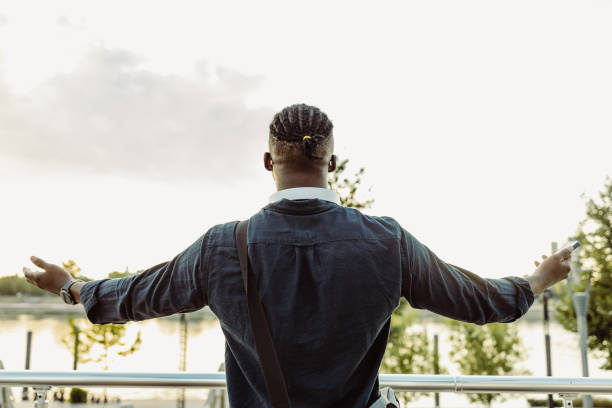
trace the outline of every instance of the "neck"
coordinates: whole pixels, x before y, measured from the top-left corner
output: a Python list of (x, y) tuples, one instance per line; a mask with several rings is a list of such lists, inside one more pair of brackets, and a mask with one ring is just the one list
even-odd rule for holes
[(303, 173), (305, 172), (288, 172), (280, 169), (275, 178), (277, 191), (291, 188), (306, 187), (328, 188), (327, 181), (327, 171)]

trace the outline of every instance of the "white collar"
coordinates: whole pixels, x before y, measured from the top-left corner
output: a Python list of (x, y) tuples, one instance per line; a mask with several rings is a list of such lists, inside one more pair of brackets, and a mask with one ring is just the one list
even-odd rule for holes
[(310, 187), (299, 187), (297, 188), (293, 188), (281, 190), (274, 193), (270, 196), (269, 201), (271, 203), (284, 199), (292, 200), (307, 199), (319, 199), (340, 205), (340, 200), (338, 194), (334, 191), (326, 188)]

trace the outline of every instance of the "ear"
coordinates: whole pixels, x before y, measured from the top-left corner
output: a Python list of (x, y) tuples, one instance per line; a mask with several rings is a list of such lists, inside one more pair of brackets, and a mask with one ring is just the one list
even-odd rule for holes
[(332, 155), (328, 166), (328, 172), (334, 172), (336, 169), (336, 165), (337, 159), (336, 155)]
[(271, 153), (267, 152), (265, 153), (264, 154), (264, 166), (266, 170), (271, 171), (272, 171), (273, 167), (273, 163)]

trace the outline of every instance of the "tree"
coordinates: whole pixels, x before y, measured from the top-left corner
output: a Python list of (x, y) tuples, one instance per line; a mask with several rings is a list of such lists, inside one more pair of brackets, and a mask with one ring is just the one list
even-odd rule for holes
[[(517, 326), (500, 323), (487, 324), (483, 326), (452, 320), (448, 320), (451, 331), (450, 339), (451, 349), (455, 351), (451, 356), (451, 360), (459, 365), (462, 374), (469, 375), (526, 375), (529, 371), (517, 369), (517, 365), (526, 358), (526, 352), (518, 336)], [(498, 393), (494, 394), (465, 394), (471, 402), (479, 402), (489, 408), (495, 399), (504, 400), (507, 396)]]
[[(78, 327), (73, 318), (68, 319), (71, 330), (69, 334), (62, 339), (62, 343), (71, 351), (75, 349), (75, 342), (78, 334), (77, 362), (84, 363), (90, 362), (103, 363), (105, 372), (108, 370), (108, 360), (111, 352), (115, 352), (121, 356), (126, 356), (135, 352), (140, 348), (141, 342), (141, 336), (139, 331), (136, 338), (132, 344), (122, 350), (117, 349), (127, 345), (121, 341), (125, 335), (126, 326), (122, 324), (107, 324), (103, 325), (95, 324), (88, 324), (89, 327), (83, 329)], [(104, 392), (104, 402), (108, 400), (105, 387)]]
[[(34, 285), (28, 283), (23, 276), (17, 275), (0, 277), (0, 295), (15, 295), (38, 296), (54, 296), (54, 295), (41, 289)], [(76, 278), (86, 281), (90, 281), (93, 280), (81, 274), (81, 269), (74, 260), (70, 260), (62, 262), (62, 266)]]
[[(600, 192), (597, 200), (590, 198), (586, 203), (586, 219), (581, 222), (574, 238), (581, 243), (581, 257), (574, 260), (574, 267), (592, 270), (589, 304), (587, 316), (588, 328), (588, 345), (590, 349), (599, 353), (604, 357), (605, 361), (601, 368), (612, 371), (612, 223), (612, 178), (607, 178), (603, 191)], [(577, 328), (576, 319), (567, 284), (558, 286), (555, 292), (557, 296), (556, 307), (556, 317), (565, 329), (576, 332)], [(575, 277), (573, 289), (578, 292), (586, 288), (588, 273), (583, 276)]]
[(15, 295), (38, 296), (53, 296), (53, 295), (35, 286), (28, 283), (23, 276), (14, 275), (10, 276), (0, 277), (0, 295), (15, 296)]
[[(328, 179), (328, 184), (329, 188), (336, 191), (339, 196), (341, 205), (357, 209), (363, 209), (371, 207), (375, 199), (368, 199), (360, 202), (357, 196), (357, 191), (361, 184), (361, 178), (365, 172), (365, 168), (361, 168), (354, 174), (353, 179), (341, 176), (346, 170), (349, 159), (345, 159), (338, 163), (335, 172), (331, 173)], [(371, 188), (367, 190), (371, 192)]]
[[(381, 366), (382, 372), (394, 374), (422, 374), (435, 372), (434, 363), (434, 354), (433, 347), (430, 343), (426, 328), (418, 327), (414, 329), (414, 324), (419, 316), (419, 312), (413, 309), (409, 308), (408, 302), (402, 299), (398, 308), (394, 311), (392, 319), (390, 332), (384, 358)], [(422, 395), (427, 395), (427, 393), (417, 393), (416, 392), (399, 394), (397, 399), (401, 399), (404, 404)], [(445, 373), (446, 369), (440, 366), (439, 373)]]
[(73, 276), (73, 278), (82, 280), (86, 282), (94, 280), (88, 277), (87, 277), (82, 274), (82, 270), (74, 260), (70, 259), (68, 261), (64, 262), (62, 262), (62, 267), (67, 271)]
[(113, 271), (108, 274), (108, 278), (111, 279), (122, 278), (131, 276), (139, 273), (143, 271), (131, 272), (130, 272), (128, 268), (126, 267), (125, 271), (122, 272), (118, 271)]
[[(389, 338), (381, 368), (386, 373), (434, 373), (433, 349), (430, 344), (426, 329), (419, 328), (412, 328), (418, 316), (418, 312), (409, 308), (407, 302), (403, 300), (393, 314)], [(329, 188), (336, 191), (339, 196), (341, 205), (361, 210), (362, 209), (370, 208), (375, 199), (358, 200), (358, 191), (361, 186), (362, 177), (366, 169), (362, 167), (351, 177), (343, 176), (349, 160), (345, 159), (338, 164), (335, 172), (331, 174), (328, 180)], [(397, 397), (405, 403), (423, 394), (424, 393), (403, 393)], [(441, 373), (446, 369), (441, 368)]]
[(79, 333), (78, 362), (83, 363), (92, 362), (103, 363), (104, 370), (108, 370), (108, 363), (109, 355), (113, 352), (121, 356), (126, 356), (137, 351), (141, 344), (141, 336), (139, 331), (133, 343), (128, 347), (122, 340), (125, 336), (126, 326), (121, 324), (107, 324), (103, 325), (86, 323), (84, 328), (78, 328), (74, 320), (71, 317), (68, 321), (70, 326), (70, 333), (62, 339), (62, 343), (70, 350), (74, 350), (76, 334)]

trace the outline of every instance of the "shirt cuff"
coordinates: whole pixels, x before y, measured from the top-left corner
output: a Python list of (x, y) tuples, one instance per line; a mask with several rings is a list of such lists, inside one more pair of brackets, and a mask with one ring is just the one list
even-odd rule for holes
[(512, 277), (508, 277), (502, 278), (513, 283), (516, 289), (516, 299), (517, 313), (513, 319), (506, 322), (511, 322), (516, 320), (524, 315), (530, 308), (534, 301), (534, 295), (531, 286), (527, 280), (523, 278), (514, 276)]
[(90, 321), (95, 324), (116, 323), (122, 323), (126, 321), (119, 318), (118, 314), (117, 297), (117, 289), (118, 279), (105, 279), (85, 283), (81, 289), (80, 298), (85, 310), (87, 316)]

